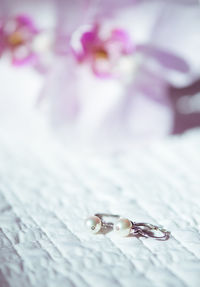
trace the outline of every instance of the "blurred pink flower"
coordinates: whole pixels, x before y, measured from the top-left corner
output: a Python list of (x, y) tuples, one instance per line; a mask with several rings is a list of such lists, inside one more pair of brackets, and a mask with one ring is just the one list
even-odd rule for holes
[(100, 27), (97, 23), (87, 31), (82, 34), (80, 39), (81, 49), (77, 50), (72, 48), (73, 51), (76, 58), (79, 63), (86, 62), (90, 64), (93, 71), (96, 76), (103, 77), (107, 77), (111, 75), (114, 68), (119, 61), (121, 57), (128, 55), (134, 52), (134, 47), (128, 34), (125, 30), (119, 29), (114, 29), (110, 31), (109, 35), (105, 35), (104, 37), (101, 37), (100, 32)]
[(32, 45), (34, 38), (38, 35), (39, 31), (36, 27), (31, 18), (26, 15), (20, 15), (1, 21), (0, 28), (0, 48), (1, 54), (5, 53), (9, 53), (11, 57), (13, 65), (21, 65), (29, 63), (36, 61), (37, 57), (36, 53), (32, 50)]
[(12, 65), (16, 66), (20, 66), (29, 65), (33, 67), (38, 71), (42, 73), (46, 73), (51, 65), (52, 62), (55, 55), (55, 40), (54, 29), (46, 29), (38, 28), (32, 18), (26, 14), (19, 14), (15, 16), (5, 16), (0, 19), (0, 55), (1, 57), (5, 56), (11, 60)]
[[(48, 100), (53, 121), (56, 129), (61, 131), (70, 140), (78, 139), (78, 141), (94, 138), (99, 143), (110, 141), (116, 143), (131, 141), (136, 138), (145, 136), (160, 136), (170, 133), (173, 127), (173, 112), (169, 95), (169, 85), (183, 85), (196, 76), (186, 63), (187, 57), (181, 52), (179, 56), (179, 44), (177, 43), (176, 49), (161, 48), (166, 41), (166, 47), (172, 35), (178, 38), (179, 34), (173, 34), (175, 29), (170, 27), (170, 38), (159, 41), (158, 35), (163, 33), (159, 32), (168, 27), (167, 20), (163, 22), (165, 12), (171, 10), (171, 21), (179, 22), (193, 19), (190, 14), (184, 13), (189, 6), (192, 15), (197, 6), (180, 5), (171, 3), (169, 5), (161, 1), (152, 1), (133, 4), (137, 1), (111, 1), (113, 4), (102, 1), (99, 7), (96, 1), (80, 1), (58, 1), (57, 49), (63, 52), (63, 57), (57, 60), (47, 79), (43, 94)], [(177, 10), (179, 14), (176, 18)]]

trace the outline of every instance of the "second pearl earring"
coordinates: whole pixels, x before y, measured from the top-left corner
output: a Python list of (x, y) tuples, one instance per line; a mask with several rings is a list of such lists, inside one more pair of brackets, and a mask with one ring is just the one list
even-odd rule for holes
[(132, 227), (132, 222), (129, 220), (125, 218), (121, 218), (114, 224), (114, 228), (113, 228), (116, 234), (121, 235), (119, 236), (124, 236), (124, 237), (129, 235), (131, 231)]

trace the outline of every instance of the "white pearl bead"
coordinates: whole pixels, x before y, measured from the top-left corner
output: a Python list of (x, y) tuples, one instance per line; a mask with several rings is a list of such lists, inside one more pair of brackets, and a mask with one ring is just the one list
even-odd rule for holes
[(99, 217), (95, 216), (90, 216), (92, 217), (88, 217), (85, 221), (85, 224), (88, 230), (92, 233), (97, 233), (101, 228), (101, 221)]
[(125, 236), (124, 237), (129, 235), (132, 227), (132, 225), (131, 221), (125, 218), (120, 218), (114, 225), (114, 230), (116, 233), (117, 234), (121, 236)]

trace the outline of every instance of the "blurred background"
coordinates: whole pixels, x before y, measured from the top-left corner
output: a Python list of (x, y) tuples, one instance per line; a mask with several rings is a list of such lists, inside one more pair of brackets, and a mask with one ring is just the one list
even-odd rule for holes
[(172, 1), (156, 0), (145, 1), (139, 0), (49, 0), (41, 1), (0, 0), (0, 137), (23, 143), (38, 142), (48, 135), (70, 148), (96, 148), (114, 150), (131, 147), (135, 143), (147, 143), (152, 140), (182, 133), (188, 130), (200, 127), (200, 14), (199, 1), (188, 0), (176, 0)]

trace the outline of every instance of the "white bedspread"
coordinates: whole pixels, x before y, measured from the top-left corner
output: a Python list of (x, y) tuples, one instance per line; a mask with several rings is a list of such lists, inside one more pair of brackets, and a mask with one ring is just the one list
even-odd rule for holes
[[(88, 287), (157, 286), (200, 287), (200, 131), (196, 130), (180, 137), (175, 137), (168, 140), (156, 142), (149, 147), (133, 147), (131, 151), (112, 155), (84, 154), (69, 151), (52, 142), (34, 143), (29, 145), (9, 142), (3, 137), (0, 141), (0, 287)], [(96, 235), (88, 234), (84, 227), (84, 218), (97, 212), (116, 213), (136, 221), (142, 221), (162, 225), (170, 231), (172, 235), (168, 241), (158, 241), (151, 239), (130, 237), (126, 238), (118, 238), (112, 233)]]

